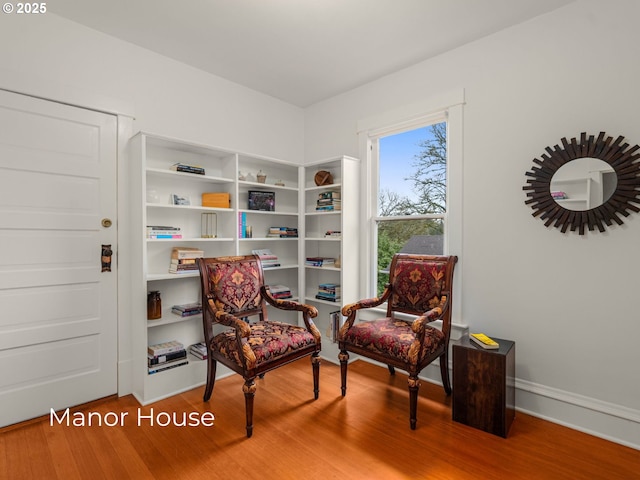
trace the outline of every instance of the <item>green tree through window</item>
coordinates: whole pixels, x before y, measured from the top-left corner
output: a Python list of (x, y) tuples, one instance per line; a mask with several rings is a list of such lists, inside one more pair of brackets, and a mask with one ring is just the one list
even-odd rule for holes
[[(378, 270), (377, 289), (380, 294), (388, 280), (388, 269), (392, 256), (404, 248), (412, 249), (411, 253), (421, 253), (442, 254), (442, 237), (444, 233), (444, 215), (446, 211), (446, 180), (447, 162), (446, 123), (442, 122), (408, 132), (379, 139), (380, 152), (379, 159), (380, 172), (378, 197), (377, 238), (377, 264)], [(424, 236), (439, 237), (440, 242), (429, 242)], [(397, 180), (398, 169), (402, 172), (402, 181)], [(396, 180), (389, 172), (395, 172)], [(419, 218), (425, 215), (432, 218)]]

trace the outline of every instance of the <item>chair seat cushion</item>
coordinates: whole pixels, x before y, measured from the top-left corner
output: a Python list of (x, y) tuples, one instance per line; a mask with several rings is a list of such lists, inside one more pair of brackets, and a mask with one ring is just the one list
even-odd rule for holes
[[(410, 359), (409, 350), (415, 339), (415, 335), (411, 328), (411, 322), (402, 320), (387, 317), (372, 321), (364, 321), (356, 323), (348, 330), (343, 340), (348, 345), (352, 345), (386, 357), (394, 359), (406, 364), (413, 364), (417, 363), (417, 358)], [(445, 343), (445, 336), (441, 331), (426, 325), (424, 343), (420, 358), (425, 358), (429, 356)]]
[[(298, 351), (316, 344), (314, 337), (306, 328), (280, 322), (266, 321), (260, 321), (250, 324), (251, 333), (247, 341), (256, 358), (255, 368), (290, 355), (294, 355)], [(239, 355), (237, 342), (234, 330), (227, 330), (213, 337), (212, 346), (213, 350), (230, 359), (242, 367), (242, 363)]]

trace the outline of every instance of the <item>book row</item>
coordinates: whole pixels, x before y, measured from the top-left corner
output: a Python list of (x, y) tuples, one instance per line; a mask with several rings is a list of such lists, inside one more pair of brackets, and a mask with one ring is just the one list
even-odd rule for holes
[(176, 340), (149, 346), (147, 358), (149, 375), (189, 364), (188, 353), (202, 360), (209, 358), (205, 344), (201, 342), (191, 345), (187, 350), (183, 344)]

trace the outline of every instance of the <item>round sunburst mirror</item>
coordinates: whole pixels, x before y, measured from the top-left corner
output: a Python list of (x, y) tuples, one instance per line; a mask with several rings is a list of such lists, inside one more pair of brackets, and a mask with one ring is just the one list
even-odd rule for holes
[(582, 132), (579, 140), (562, 138), (562, 146), (546, 147), (541, 159), (533, 158), (535, 165), (525, 174), (528, 178), (527, 183), (523, 188), (529, 198), (524, 202), (534, 210), (532, 215), (545, 221), (545, 226), (558, 228), (563, 232), (577, 230), (580, 235), (584, 234), (585, 230), (605, 232), (605, 226), (611, 226), (614, 222), (619, 225), (623, 224), (622, 217), (630, 216), (628, 211), (640, 212), (636, 204), (640, 205), (640, 154), (635, 153), (640, 147), (636, 145), (630, 148), (621, 135), (614, 139), (601, 132), (597, 137)]

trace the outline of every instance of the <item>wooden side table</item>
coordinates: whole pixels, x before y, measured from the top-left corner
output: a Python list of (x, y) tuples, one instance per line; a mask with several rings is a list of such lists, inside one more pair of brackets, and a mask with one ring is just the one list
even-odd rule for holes
[(506, 438), (515, 415), (515, 342), (492, 337), (500, 345), (499, 349), (488, 350), (477, 347), (466, 336), (453, 346), (453, 420), (490, 433)]

